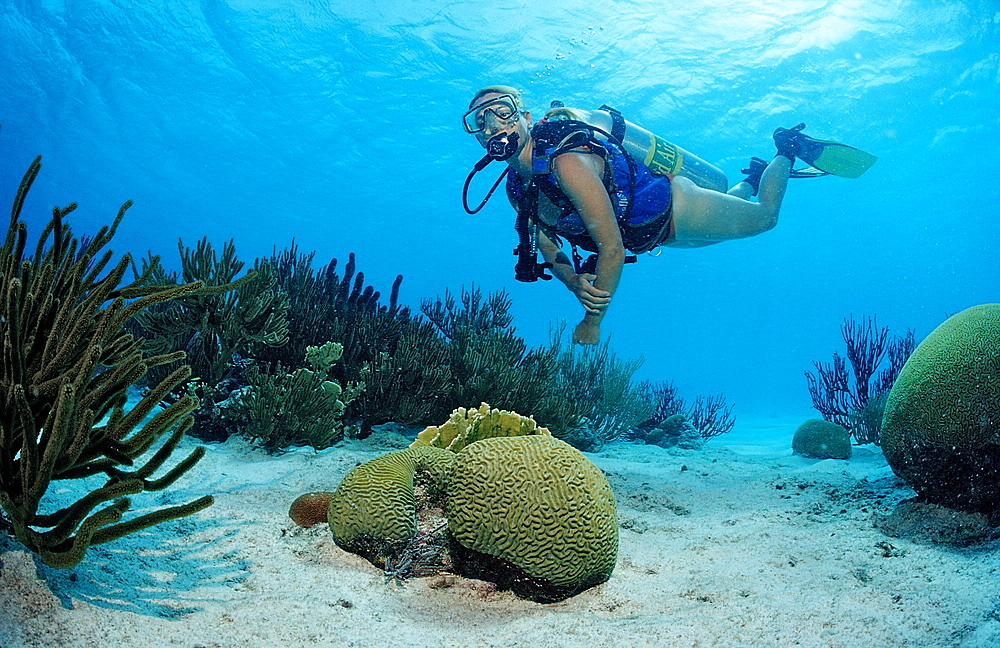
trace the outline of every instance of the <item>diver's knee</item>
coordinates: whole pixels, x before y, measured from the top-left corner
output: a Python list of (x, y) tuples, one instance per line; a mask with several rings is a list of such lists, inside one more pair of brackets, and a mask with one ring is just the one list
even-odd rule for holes
[(779, 211), (777, 208), (773, 208), (766, 211), (764, 216), (761, 220), (758, 234), (772, 230), (777, 226), (778, 222)]
[(778, 225), (778, 210), (764, 206), (765, 205), (755, 204), (753, 214), (742, 220), (741, 232), (734, 238), (743, 238), (757, 236), (773, 229)]

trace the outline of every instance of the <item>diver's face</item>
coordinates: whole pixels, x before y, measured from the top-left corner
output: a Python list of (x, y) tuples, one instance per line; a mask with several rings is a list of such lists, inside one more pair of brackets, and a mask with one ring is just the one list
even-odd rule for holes
[(489, 93), (480, 97), (473, 109), (466, 113), (465, 122), (466, 130), (475, 134), (478, 141), (485, 147), (487, 141), (496, 135), (512, 133), (522, 125), (522, 111), (518, 109), (510, 95), (495, 93)]

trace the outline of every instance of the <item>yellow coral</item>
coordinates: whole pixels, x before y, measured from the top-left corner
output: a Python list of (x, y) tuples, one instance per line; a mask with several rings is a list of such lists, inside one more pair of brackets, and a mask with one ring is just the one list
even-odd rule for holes
[(306, 360), (314, 370), (327, 374), (332, 366), (343, 356), (343, 344), (330, 341), (320, 346), (307, 346), (305, 356)]
[(432, 446), (458, 452), (474, 442), (489, 438), (526, 436), (533, 435), (552, 436), (547, 428), (538, 425), (532, 417), (525, 417), (515, 412), (493, 409), (485, 402), (475, 409), (459, 408), (453, 411), (447, 422), (440, 426), (429, 426), (419, 434), (410, 447)]
[(385, 558), (394, 554), (417, 534), (416, 497), (414, 491), (414, 475), (416, 471), (425, 471), (431, 475), (431, 487), (436, 491), (445, 491), (455, 458), (454, 454), (435, 447), (406, 448), (383, 455), (358, 466), (348, 473), (333, 494), (328, 511), (330, 529), (337, 544), (343, 548), (363, 556), (380, 567)]
[(987, 444), (1000, 446), (1000, 304), (982, 304), (967, 309), (949, 318), (928, 335), (913, 352), (900, 372), (887, 401), (881, 443), (887, 453), (900, 452), (916, 442), (942, 448), (977, 448)]
[(614, 495), (601, 470), (571, 445), (549, 436), (535, 435), (515, 438), (492, 438), (472, 444), (458, 454), (448, 491), (447, 514), (451, 536), (465, 551), (455, 546), (453, 556), (459, 570), (466, 575), (493, 580), (510, 587), (519, 595), (542, 601), (558, 601), (608, 579), (615, 566), (618, 547), (618, 528)]
[(430, 474), (428, 498), (420, 498), (424, 505), (445, 493), (444, 505), (451, 537), (450, 560), (461, 574), (493, 581), (523, 597), (545, 602), (559, 601), (607, 580), (615, 567), (618, 547), (618, 529), (614, 495), (603, 473), (579, 451), (557, 439), (529, 417), (490, 408), (484, 403), (478, 409), (457, 409), (443, 426), (427, 428), (412, 447), (381, 456), (357, 467), (346, 476), (333, 495), (328, 512), (330, 528), (337, 545), (383, 567), (405, 550), (417, 534), (418, 497), (414, 490), (414, 473), (423, 470)]

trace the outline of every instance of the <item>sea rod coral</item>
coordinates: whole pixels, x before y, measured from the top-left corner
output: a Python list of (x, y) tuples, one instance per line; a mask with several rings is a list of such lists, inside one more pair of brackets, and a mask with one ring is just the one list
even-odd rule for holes
[[(125, 323), (148, 306), (204, 289), (199, 282), (168, 288), (142, 286), (144, 276), (125, 286), (119, 286), (132, 260), (126, 255), (112, 266), (113, 252), (103, 251), (132, 202), (125, 202), (111, 227), (104, 227), (86, 243), (74, 238), (64, 219), (77, 205), (56, 209), (33, 250), (28, 249), (26, 224), (20, 219), (25, 197), (41, 166), (37, 157), (19, 185), (0, 255), (0, 329), (3, 357), (0, 366), (0, 509), (0, 527), (7, 527), (21, 543), (52, 567), (69, 568), (80, 562), (88, 546), (111, 541), (146, 527), (200, 511), (212, 503), (210, 495), (122, 521), (131, 504), (127, 496), (167, 488), (199, 461), (205, 450), (199, 447), (160, 477), (153, 475), (168, 460), (191, 423), (190, 413), (197, 405), (197, 399), (184, 397), (146, 420), (165, 394), (190, 375), (189, 366), (178, 367), (126, 412), (127, 391), (149, 368), (184, 358), (178, 351), (144, 358), (138, 343), (124, 328)], [(104, 482), (64, 507), (42, 513), (42, 501), (53, 481), (84, 478)]]

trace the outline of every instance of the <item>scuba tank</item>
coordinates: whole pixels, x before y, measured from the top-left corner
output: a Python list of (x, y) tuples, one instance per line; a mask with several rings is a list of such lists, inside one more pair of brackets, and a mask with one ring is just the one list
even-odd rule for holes
[(605, 105), (596, 111), (557, 107), (547, 113), (545, 117), (559, 119), (574, 119), (585, 122), (604, 131), (615, 133), (616, 127), (620, 122), (624, 127), (624, 131), (619, 137), (625, 149), (638, 162), (645, 164), (653, 174), (685, 177), (704, 188), (725, 193), (729, 189), (727, 177), (722, 170), (690, 152), (659, 137), (646, 129), (622, 118), (616, 110)]

